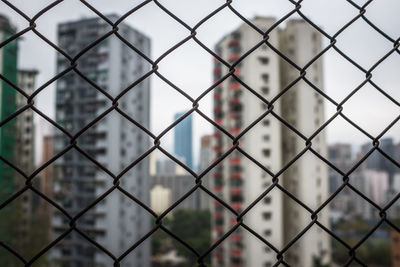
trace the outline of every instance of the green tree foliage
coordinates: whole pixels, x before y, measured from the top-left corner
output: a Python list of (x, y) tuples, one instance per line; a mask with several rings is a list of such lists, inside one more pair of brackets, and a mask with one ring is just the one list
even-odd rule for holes
[[(173, 214), (173, 218), (171, 222), (170, 230), (180, 238), (182, 239), (200, 253), (205, 252), (211, 245), (211, 215), (209, 211), (183, 210), (178, 210)], [(197, 259), (195, 255), (189, 250), (185, 247), (181, 245), (178, 241), (174, 240), (172, 241), (174, 246), (177, 250), (179, 255), (183, 256), (191, 263), (195, 262)], [(207, 257), (205, 262), (210, 263), (210, 257)]]

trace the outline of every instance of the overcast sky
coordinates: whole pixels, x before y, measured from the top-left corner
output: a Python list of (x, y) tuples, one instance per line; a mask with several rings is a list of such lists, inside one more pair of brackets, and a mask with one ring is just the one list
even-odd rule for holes
[[(160, 72), (194, 98), (201, 94), (212, 82), (212, 58), (198, 45), (192, 40), (168, 56), (160, 64)], [(126, 22), (150, 37), (152, 41), (152, 59), (156, 58), (172, 46), (189, 35), (189, 31), (176, 22), (152, 2), (127, 18)], [(372, 87), (367, 85), (344, 106), (344, 113), (362, 126), (372, 135), (376, 135), (398, 115), (400, 110)], [(367, 69), (394, 47), (363, 21), (359, 20), (341, 34), (337, 39), (340, 48)], [(339, 102), (364, 79), (364, 75), (332, 50), (324, 58), (324, 88), (329, 95)], [(191, 108), (191, 103), (159, 79), (153, 75), (152, 80), (151, 130), (155, 133), (159, 133), (171, 123), (174, 113)], [(359, 12), (345, 0), (305, 0), (302, 4), (302, 10), (308, 17), (332, 35)], [(55, 51), (32, 33), (27, 33), (20, 44), (19, 65), (24, 68), (34, 68), (39, 70), (38, 84), (41, 85), (55, 75)], [(37, 22), (38, 30), (52, 41), (56, 42), (56, 27), (57, 23), (93, 16), (93, 12), (76, 0), (66, 0), (39, 18)], [(395, 40), (400, 36), (400, 21), (397, 14), (400, 9), (400, 1), (396, 0), (373, 1), (367, 9), (366, 16)], [(192, 27), (213, 10), (225, 2), (221, 0), (162, 0), (161, 3)], [(238, 27), (242, 22), (229, 9), (225, 9), (198, 29), (197, 37), (212, 49), (221, 37)], [(257, 15), (280, 18), (289, 12), (294, 6), (287, 0), (233, 0), (233, 6), (249, 19)], [(373, 80), (396, 99), (400, 100), (399, 80), (400, 54), (394, 54), (373, 71)], [(368, 140), (365, 137), (339, 117), (326, 131), (329, 143), (340, 142), (350, 142), (357, 145)], [(95, 0), (87, 1), (104, 13), (112, 13), (123, 14), (143, 1), (112, 0)], [(40, 94), (36, 101), (37, 107), (50, 116), (54, 118), (54, 84)], [(38, 0), (12, 0), (14, 4), (31, 17), (52, 1)], [(200, 135), (214, 132), (211, 126), (199, 116), (194, 117), (195, 160), (197, 157)], [(0, 12), (7, 15), (20, 31), (29, 25), (26, 21), (0, 1)], [(212, 118), (212, 101), (211, 94), (200, 102), (200, 109)], [(387, 135), (400, 139), (400, 125), (396, 125)], [(173, 131), (161, 141), (170, 149)], [(327, 103), (326, 109), (327, 117), (335, 112), (335, 107)], [(46, 128), (41, 123), (39, 128)], [(355, 1), (360, 4), (366, 1)]]

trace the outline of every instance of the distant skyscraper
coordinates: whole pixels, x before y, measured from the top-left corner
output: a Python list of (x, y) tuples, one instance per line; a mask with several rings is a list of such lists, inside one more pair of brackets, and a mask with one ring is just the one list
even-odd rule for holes
[[(115, 190), (102, 201), (90, 209), (76, 223), (80, 230), (93, 238), (118, 257), (149, 231), (151, 223), (149, 215), (146, 211), (119, 191)], [(119, 173), (149, 148), (150, 141), (147, 135), (114, 110), (80, 136), (77, 141), (82, 150), (115, 174)], [(76, 62), (81, 72), (112, 96), (116, 96), (151, 69), (145, 60), (115, 36), (110, 36), (85, 54)], [(76, 215), (113, 186), (113, 179), (77, 150), (73, 149), (55, 162), (54, 198), (71, 214)], [(57, 80), (56, 95), (56, 121), (74, 135), (113, 104), (109, 98), (75, 73), (71, 72)], [(72, 232), (50, 252), (51, 266), (96, 266), (100, 267), (112, 266), (114, 261), (105, 253), (96, 249), (79, 234)], [(58, 45), (70, 55), (75, 55), (110, 31), (112, 27), (99, 17), (58, 24)], [(132, 89), (118, 100), (119, 108), (147, 128), (149, 127), (150, 87), (148, 78)], [(147, 157), (121, 177), (120, 186), (148, 205), (150, 188), (149, 163)], [(150, 55), (150, 39), (141, 33), (124, 23), (119, 23), (118, 28), (121, 35), (145, 54)], [(150, 242), (145, 242), (127, 255), (120, 264), (124, 267), (143, 266), (150, 266)], [(68, 219), (58, 210), (54, 209), (52, 223), (54, 239), (70, 227)], [(71, 141), (59, 131), (54, 140), (54, 151), (59, 154)], [(66, 58), (58, 54), (57, 69), (60, 73), (71, 64)], [(108, 18), (115, 21), (120, 17), (113, 15)]]
[[(14, 40), (0, 49), (0, 74), (14, 84), (17, 85), (17, 51), (18, 53), (17, 41)], [(8, 161), (15, 163), (16, 127), (15, 120), (11, 120), (0, 128), (0, 155)], [(0, 78), (0, 121), (2, 122), (16, 111), (16, 90), (5, 81)], [(0, 160), (0, 203), (2, 203), (12, 195), (16, 190), (15, 180), (16, 172), (2, 160)], [(12, 247), (12, 241), (15, 240), (14, 232), (15, 226), (12, 221), (13, 207), (14, 203), (10, 203), (1, 211), (0, 230), (0, 235), (3, 242)], [(15, 27), (11, 25), (8, 19), (0, 14), (0, 43), (10, 38), (16, 31)], [(12, 266), (13, 255), (11, 255), (4, 249), (0, 251), (0, 266)], [(25, 179), (20, 176), (19, 179)]]
[[(212, 140), (213, 136), (211, 135), (206, 135), (201, 137), (200, 155), (199, 172), (202, 172), (208, 168), (212, 163), (213, 158), (214, 154), (212, 148)], [(212, 201), (212, 197), (211, 197), (207, 194), (203, 192), (199, 192), (199, 205), (200, 209), (206, 209), (206, 210), (210, 209), (210, 206)], [(203, 178), (202, 176), (202, 185), (209, 189), (211, 189), (210, 187), (212, 183), (211, 178), (212, 180), (212, 169), (211, 171), (207, 173)]]
[[(192, 169), (193, 168), (192, 149), (193, 144), (192, 143), (192, 115), (190, 115), (187, 117), (177, 125), (174, 128), (174, 151), (175, 155), (184, 159), (186, 165)], [(175, 114), (174, 119), (175, 121), (185, 114), (185, 112)]]
[[(275, 188), (243, 217), (244, 223), (279, 249), (287, 244), (311, 222), (310, 214), (294, 201)], [(214, 169), (214, 192), (240, 213), (272, 185), (272, 177), (238, 151), (235, 151)], [(278, 120), (269, 114), (239, 140), (241, 148), (270, 170), (277, 172), (293, 159), (305, 146), (305, 142)], [(299, 71), (288, 64), (265, 44), (246, 57), (236, 68), (236, 74), (254, 90), (267, 99), (272, 99), (300, 75)], [(268, 105), (260, 101), (234, 78), (230, 78), (214, 89), (214, 120), (233, 135), (237, 135), (268, 109)], [(326, 164), (309, 154), (305, 154), (279, 177), (279, 184), (284, 187), (307, 205), (315, 209), (328, 198), (328, 176)], [(324, 122), (324, 111), (323, 98), (305, 83), (298, 82), (274, 103), (274, 111), (308, 137)], [(273, 266), (277, 261), (276, 252), (264, 246), (251, 234), (240, 227), (213, 252), (213, 266), (268, 267)], [(270, 32), (268, 42), (276, 47), (300, 66), (304, 66), (322, 48), (321, 36), (303, 20), (289, 20), (284, 30)], [(315, 257), (320, 258), (322, 263), (330, 263), (330, 241), (327, 234), (317, 227), (311, 227), (284, 255), (285, 261), (292, 266), (312, 266)], [(263, 37), (244, 23), (238, 29), (223, 38), (216, 46), (216, 52), (223, 58), (234, 63), (244, 53), (252, 49)], [(217, 202), (213, 203), (213, 239), (221, 238), (236, 223), (230, 212)], [(215, 131), (214, 149), (218, 158), (232, 146), (232, 140), (220, 132)], [(322, 62), (317, 60), (307, 70), (307, 78), (322, 89)], [(312, 147), (326, 158), (327, 154), (325, 135), (321, 132), (312, 142)], [(256, 17), (252, 22), (264, 32), (276, 22), (274, 18)], [(219, 79), (228, 73), (229, 69), (216, 60), (214, 72), (215, 79)], [(329, 228), (328, 206), (318, 214), (318, 221)]]
[[(35, 144), (34, 117), (34, 113), (32, 109), (26, 109), (23, 113), (19, 114), (16, 120), (16, 139), (15, 152), (17, 156), (16, 165), (18, 167), (28, 174), (31, 174), (34, 170)], [(18, 240), (17, 244), (20, 251), (32, 251), (32, 247), (39, 244), (39, 242), (33, 243), (38, 240), (32, 240), (32, 231), (38, 231), (31, 226), (38, 221), (37, 210), (40, 198), (32, 190), (27, 190), (22, 197), (16, 200), (19, 212), (17, 218), (16, 228), (17, 228), (15, 240)], [(35, 91), (36, 83), (37, 70), (18, 70), (17, 81), (18, 79), (18, 87), (24, 91), (27, 95), (31, 95)], [(19, 109), (27, 105), (27, 98), (21, 94), (17, 92), (16, 99), (17, 108)], [(15, 186), (18, 188), (22, 188), (25, 184), (25, 179), (18, 174), (15, 176)], [(39, 188), (40, 180), (41, 178), (37, 177), (33, 180), (34, 187)]]
[[(18, 156), (18, 166), (22, 169), (28, 173), (32, 172), (34, 168), (34, 158), (35, 154), (34, 150), (35, 146), (34, 138), (35, 140), (34, 129), (34, 118), (33, 120), (34, 112), (32, 109), (27, 109), (17, 117), (17, 131), (16, 135), (17, 139), (17, 145), (16, 152)], [(18, 84), (19, 88), (23, 90), (27, 95), (31, 95), (34, 92), (36, 84), (36, 77), (38, 72), (35, 70), (18, 70)], [(21, 108), (27, 104), (27, 98), (22, 95), (18, 93), (16, 99), (17, 107)]]

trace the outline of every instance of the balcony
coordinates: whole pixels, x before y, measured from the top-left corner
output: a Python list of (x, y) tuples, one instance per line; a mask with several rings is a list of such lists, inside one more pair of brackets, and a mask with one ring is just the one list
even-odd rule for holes
[(222, 177), (222, 173), (220, 172), (214, 172), (214, 178), (221, 178)]
[(234, 203), (232, 203), (231, 206), (234, 210), (242, 210), (243, 205), (241, 204), (243, 203), (236, 202)]
[(236, 105), (236, 104), (240, 104), (241, 103), (240, 99), (241, 98), (235, 97), (230, 99), (230, 103)]
[(219, 212), (215, 212), (214, 214), (214, 218), (222, 218), (223, 217), (223, 213)]
[(214, 191), (220, 193), (218, 192), (222, 192), (223, 186), (219, 185), (215, 185), (217, 186), (214, 186)]
[(219, 138), (223, 135), (219, 132), (215, 132), (214, 135), (215, 138)]
[(222, 97), (221, 93), (214, 93), (214, 99), (216, 99), (220, 100)]
[(223, 258), (221, 253), (215, 253), (214, 252), (213, 257), (219, 260)]
[(239, 234), (231, 234), (230, 238), (232, 239), (230, 240), (237, 241), (241, 241), (242, 240), (242, 236)]
[(240, 41), (238, 40), (232, 39), (228, 44), (228, 46), (236, 46), (240, 45)]
[(220, 106), (215, 106), (214, 108), (214, 112), (218, 113), (222, 111), (222, 107)]
[(239, 223), (237, 221), (235, 218), (231, 218), (230, 220), (231, 226), (234, 226)]
[(222, 152), (222, 146), (214, 146), (214, 151), (217, 152)]
[(221, 69), (219, 67), (215, 67), (217, 68), (214, 68), (213, 72), (216, 76), (217, 75), (221, 74)]
[(229, 89), (232, 90), (239, 90), (240, 88), (240, 83), (238, 82), (234, 82), (230, 84)]
[(241, 129), (239, 128), (232, 128), (231, 130), (230, 128), (230, 133), (236, 135), (240, 133), (241, 131)]
[(216, 119), (218, 120), (214, 120), (215, 123), (219, 125), (223, 124), (222, 123), (222, 120)]
[(242, 250), (236, 249), (232, 250), (231, 251), (231, 255), (236, 257), (240, 257), (242, 254)]
[(239, 54), (233, 54), (229, 57), (229, 61), (232, 62), (236, 61), (240, 58)]
[(230, 163), (236, 165), (240, 164), (241, 162), (241, 158), (230, 158)]
[(220, 233), (222, 232), (222, 227), (220, 226), (215, 226), (214, 229), (215, 232)]
[(241, 174), (238, 172), (235, 172), (231, 173), (231, 178), (234, 179), (240, 179), (241, 178)]
[(235, 118), (240, 117), (235, 113), (230, 113), (229, 116), (230, 119), (237, 119)]
[(241, 194), (242, 190), (242, 188), (241, 187), (237, 187), (235, 188), (231, 188), (231, 190), (230, 191), (232, 195), (236, 195)]

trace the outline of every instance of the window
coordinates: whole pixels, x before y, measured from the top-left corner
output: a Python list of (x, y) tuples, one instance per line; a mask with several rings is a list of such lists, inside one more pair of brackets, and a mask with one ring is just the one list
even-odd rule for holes
[(263, 125), (265, 126), (269, 126), (270, 123), (268, 119), (264, 120), (263, 121)]
[(271, 156), (270, 155), (270, 149), (263, 149), (262, 151), (264, 156), (267, 157)]
[(270, 204), (271, 202), (271, 198), (272, 197), (268, 196), (266, 197), (265, 197), (263, 201), (264, 201), (264, 204)]
[(262, 93), (265, 94), (269, 94), (269, 87), (263, 87), (262, 89)]
[(267, 65), (269, 62), (269, 58), (267, 57), (259, 57), (259, 60), (262, 65)]
[(318, 40), (317, 39), (317, 34), (315, 31), (312, 35), (313, 42), (314, 41)]
[(262, 77), (261, 75), (263, 81), (267, 83), (268, 81), (269, 83), (269, 74), (265, 73), (263, 75), (262, 73)]
[(266, 262), (264, 265), (264, 267), (271, 267), (272, 265), (272, 263), (270, 262)]
[(263, 140), (265, 141), (269, 141), (270, 140), (270, 136), (268, 135), (263, 135)]
[(263, 215), (264, 220), (270, 220), (272, 216), (271, 212), (264, 212)]
[(240, 39), (241, 37), (241, 33), (239, 32), (233, 32), (231, 35), (232, 38), (236, 40)]
[(270, 236), (271, 235), (271, 231), (272, 230), (268, 229), (264, 231), (264, 235), (266, 236)]

